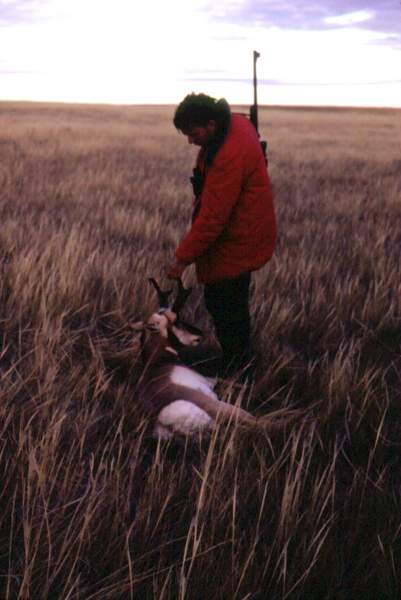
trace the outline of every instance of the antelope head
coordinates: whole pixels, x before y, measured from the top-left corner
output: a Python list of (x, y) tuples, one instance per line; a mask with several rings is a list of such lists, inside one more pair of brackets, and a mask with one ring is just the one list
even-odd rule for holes
[(191, 288), (185, 289), (180, 279), (177, 280), (177, 294), (174, 302), (169, 302), (173, 289), (163, 291), (152, 277), (149, 281), (153, 286), (157, 293), (159, 304), (158, 310), (151, 315), (146, 321), (133, 324), (133, 329), (137, 331), (142, 331), (142, 336), (141, 341), (143, 356), (146, 359), (154, 355), (158, 355), (163, 351), (178, 356), (179, 350), (183, 347), (198, 346), (203, 334), (201, 330), (181, 320), (179, 314), (191, 292)]

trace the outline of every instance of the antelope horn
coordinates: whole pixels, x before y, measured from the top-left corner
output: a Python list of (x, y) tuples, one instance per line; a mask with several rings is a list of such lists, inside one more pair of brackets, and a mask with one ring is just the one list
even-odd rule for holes
[(167, 309), (169, 308), (169, 304), (168, 299), (173, 290), (172, 289), (163, 291), (159, 286), (155, 279), (150, 277), (148, 281), (152, 284), (156, 291), (158, 296), (159, 306), (162, 309)]
[(192, 288), (184, 288), (181, 278), (177, 278), (178, 293), (172, 308), (173, 312), (178, 315), (180, 311), (183, 307), (188, 298), (192, 291)]

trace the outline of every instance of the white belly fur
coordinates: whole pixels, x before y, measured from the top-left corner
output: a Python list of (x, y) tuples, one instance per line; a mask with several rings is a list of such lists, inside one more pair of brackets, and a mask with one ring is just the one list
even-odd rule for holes
[(176, 366), (172, 371), (170, 378), (171, 382), (177, 385), (181, 385), (194, 390), (198, 390), (212, 398), (217, 400), (219, 399), (211, 387), (215, 384), (215, 380), (209, 379), (201, 375), (193, 370), (183, 366)]
[(214, 425), (214, 421), (206, 412), (197, 406), (185, 400), (176, 400), (162, 409), (158, 415), (153, 434), (155, 438), (168, 439), (176, 435), (192, 435), (201, 432), (213, 430)]

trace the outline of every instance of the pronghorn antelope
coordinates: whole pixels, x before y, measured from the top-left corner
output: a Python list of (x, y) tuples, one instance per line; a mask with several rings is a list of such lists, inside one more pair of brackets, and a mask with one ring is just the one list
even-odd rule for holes
[(164, 439), (196, 434), (213, 430), (217, 422), (232, 421), (249, 426), (256, 425), (258, 420), (247, 411), (219, 400), (213, 389), (213, 382), (189, 367), (184, 365), (180, 358), (180, 351), (185, 347), (198, 345), (203, 333), (197, 328), (182, 321), (178, 315), (191, 291), (183, 287), (181, 280), (177, 280), (178, 284), (178, 293), (175, 302), (170, 306), (169, 299), (172, 290), (162, 291), (154, 279), (149, 279), (157, 291), (159, 302), (159, 309), (149, 317), (146, 321), (132, 324), (133, 329), (141, 332), (141, 353), (144, 369), (138, 385), (141, 400), (147, 411), (155, 418), (154, 437)]

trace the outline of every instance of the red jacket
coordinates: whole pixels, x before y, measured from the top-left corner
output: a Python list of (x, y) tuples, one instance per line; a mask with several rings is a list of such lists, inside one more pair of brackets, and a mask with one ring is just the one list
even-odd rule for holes
[(178, 246), (176, 256), (179, 261), (188, 264), (195, 262), (199, 282), (208, 283), (237, 276), (244, 272), (258, 269), (271, 258), (276, 240), (276, 223), (271, 188), (265, 163), (259, 140), (254, 127), (246, 117), (232, 113), (230, 127), (226, 137), (209, 167), (204, 164), (204, 149), (199, 152), (197, 165), (205, 176), (202, 193), (196, 200), (195, 216), (190, 230)]

